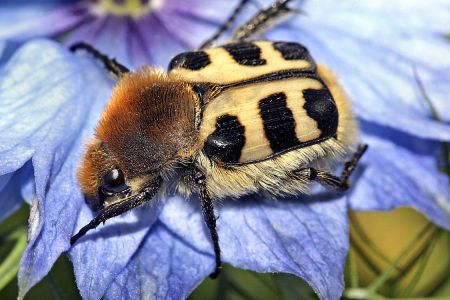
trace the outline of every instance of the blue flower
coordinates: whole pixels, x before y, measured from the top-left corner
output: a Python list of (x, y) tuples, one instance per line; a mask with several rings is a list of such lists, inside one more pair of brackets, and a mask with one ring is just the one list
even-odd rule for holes
[[(363, 140), (370, 144), (354, 187), (347, 195), (327, 195), (301, 196), (276, 202), (253, 196), (234, 202), (224, 202), (219, 208), (218, 228), (224, 261), (238, 267), (263, 272), (288, 272), (304, 278), (322, 299), (338, 299), (344, 290), (343, 267), (348, 247), (347, 209), (387, 209), (407, 205), (415, 207), (437, 225), (450, 229), (450, 194), (448, 178), (438, 170), (437, 158), (442, 152), (441, 143), (450, 140), (449, 105), (445, 100), (450, 75), (448, 71), (450, 46), (441, 39), (439, 31), (450, 18), (450, 11), (444, 2), (435, 2), (424, 9), (422, 1), (373, 3), (356, 1), (346, 2), (306, 2), (302, 8), (306, 14), (292, 19), (288, 24), (268, 33), (273, 39), (297, 41), (305, 44), (319, 61), (324, 62), (334, 69), (351, 98), (361, 122)], [(214, 257), (208, 234), (203, 224), (197, 200), (171, 197), (159, 203), (110, 220), (71, 249), (69, 245), (70, 236), (94, 216), (81, 195), (75, 175), (85, 140), (92, 136), (94, 127), (111, 91), (113, 82), (90, 56), (74, 55), (56, 43), (40, 40), (31, 42), (22, 47), (0, 71), (0, 199), (3, 216), (12, 212), (23, 199), (31, 203), (29, 242), (19, 272), (20, 297), (45, 276), (61, 252), (69, 251), (81, 296), (86, 299), (185, 298), (214, 268)], [(444, 122), (434, 120), (414, 77), (415, 68)], [(427, 27), (428, 16), (432, 16), (436, 23)]]
[(218, 25), (222, 23), (237, 1), (218, 0), (213, 2), (198, 0), (186, 0), (182, 1), (172, 0), (135, 1), (89, 0), (70, 1), (64, 0), (51, 0), (49, 1), (23, 1), (19, 3), (7, 1), (0, 4), (0, 28), (9, 28), (0, 32), (0, 55), (2, 44), (8, 43), (16, 44), (34, 37), (54, 37), (60, 39), (67, 45), (82, 41), (95, 45), (97, 49), (117, 59), (126, 66), (136, 68), (144, 64), (149, 64), (157, 66), (165, 66), (170, 59), (177, 54), (187, 49), (194, 49), (207, 37), (214, 33)]

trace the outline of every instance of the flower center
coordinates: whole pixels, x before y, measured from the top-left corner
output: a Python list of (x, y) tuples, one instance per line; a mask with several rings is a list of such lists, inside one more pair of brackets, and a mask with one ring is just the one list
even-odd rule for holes
[(93, 10), (96, 14), (100, 15), (104, 15), (111, 14), (118, 16), (130, 16), (136, 18), (146, 14), (151, 11), (161, 6), (163, 0), (91, 0), (93, 3)]

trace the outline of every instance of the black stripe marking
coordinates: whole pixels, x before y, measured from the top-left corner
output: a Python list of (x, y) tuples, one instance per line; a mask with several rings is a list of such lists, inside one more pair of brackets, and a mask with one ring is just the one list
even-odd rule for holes
[(168, 66), (169, 71), (175, 68), (183, 68), (191, 70), (199, 70), (209, 65), (211, 62), (207, 53), (203, 51), (197, 51), (193, 52), (187, 52), (179, 54), (172, 59)]
[(312, 118), (316, 121), (321, 132), (320, 138), (323, 138), (335, 136), (337, 132), (338, 120), (338, 113), (337, 108), (331, 94), (328, 89), (324, 88), (319, 90), (313, 89), (309, 89), (303, 90), (303, 96), (305, 100), (305, 103), (303, 107), (306, 111), (308, 116)]
[(203, 118), (204, 96), (205, 94), (208, 89), (207, 85), (203, 84), (199, 84), (193, 83), (191, 85), (192, 89), (196, 94), (199, 103), (199, 107), (198, 108), (196, 107), (195, 119), (194, 120), (195, 126), (198, 130), (199, 128)]
[(288, 42), (274, 42), (273, 45), (274, 49), (280, 52), (284, 59), (289, 60), (305, 60), (310, 62), (314, 62), (308, 51), (305, 47), (300, 44), (296, 43)]
[(270, 143), (271, 150), (276, 153), (299, 144), (299, 141), (296, 136), (295, 129), (296, 124), (291, 110), (287, 107), (286, 96), (284, 93), (278, 93), (270, 95), (270, 96), (259, 101), (259, 108), (263, 123), (265, 134)]
[(215, 132), (208, 136), (204, 146), (204, 150), (207, 156), (216, 158), (223, 162), (230, 163), (234, 163), (239, 162), (242, 149), (245, 143), (245, 128), (241, 124), (236, 116), (226, 115), (222, 115), (217, 119)]
[(228, 44), (223, 46), (224, 49), (229, 52), (229, 53), (238, 64), (249, 66), (258, 66), (266, 64), (266, 60), (261, 58), (261, 49), (256, 45), (252, 43), (247, 42), (238, 43)]

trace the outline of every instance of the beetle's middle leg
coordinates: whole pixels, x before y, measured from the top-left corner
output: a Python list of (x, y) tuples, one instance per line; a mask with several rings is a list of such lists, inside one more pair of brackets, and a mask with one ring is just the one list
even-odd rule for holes
[(284, 17), (288, 16), (292, 13), (297, 12), (301, 12), (300, 10), (288, 7), (288, 3), (292, 0), (276, 0), (272, 5), (267, 8), (263, 9), (259, 11), (254, 15), (246, 22), (240, 26), (233, 32), (232, 39), (233, 42), (237, 42), (246, 40), (250, 38), (256, 34), (260, 33), (271, 27), (274, 23), (280, 20)]
[(240, 0), (239, 4), (237, 5), (231, 14), (222, 26), (218, 29), (216, 33), (205, 41), (202, 44), (199, 48), (202, 49), (210, 47), (222, 34), (232, 26), (232, 24), (238, 15), (250, 0)]

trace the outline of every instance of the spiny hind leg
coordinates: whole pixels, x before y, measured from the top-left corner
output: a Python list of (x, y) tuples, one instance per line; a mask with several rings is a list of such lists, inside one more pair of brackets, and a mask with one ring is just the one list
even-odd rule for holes
[(341, 191), (347, 190), (350, 186), (349, 178), (352, 174), (356, 168), (361, 158), (365, 152), (367, 150), (368, 146), (364, 144), (360, 144), (350, 160), (345, 163), (344, 168), (340, 176), (337, 176), (325, 171), (314, 169), (316, 168), (304, 168), (294, 171), (294, 175), (304, 180), (305, 178), (309, 181), (315, 181), (320, 183), (326, 186), (329, 186)]

